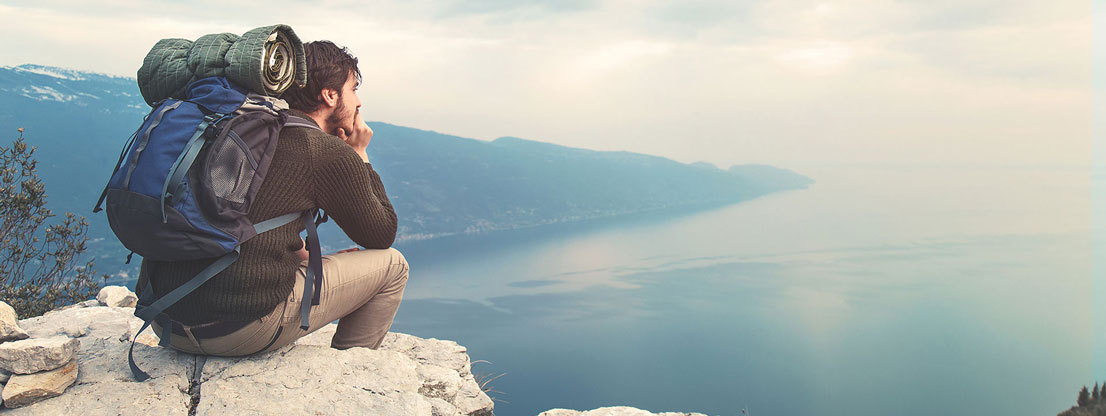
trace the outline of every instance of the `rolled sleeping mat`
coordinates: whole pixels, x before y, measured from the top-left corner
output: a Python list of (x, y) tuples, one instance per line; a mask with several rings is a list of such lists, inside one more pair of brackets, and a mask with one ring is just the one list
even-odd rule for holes
[(148, 105), (152, 107), (162, 100), (172, 97), (179, 97), (185, 92), (185, 88), (195, 77), (187, 67), (187, 58), (193, 44), (191, 40), (176, 38), (159, 40), (144, 58), (143, 63), (137, 74), (137, 80), (141, 94)]
[(289, 26), (281, 24), (257, 28), (249, 31), (232, 44), (226, 55), (226, 77), (233, 82), (253, 92), (273, 96), (279, 95), (294, 84), (299, 87), (305, 86), (307, 81), (306, 59), (302, 42)]
[(184, 39), (163, 39), (156, 44), (146, 56), (137, 75), (139, 87), (145, 101), (152, 106), (164, 99), (173, 98), (183, 99), (189, 84), (195, 80), (215, 76), (222, 76), (256, 94), (276, 96), (294, 85), (301, 87), (306, 85), (307, 76), (305, 55), (302, 42), (288, 25), (272, 25), (251, 30), (240, 36), (228, 33), (204, 35), (194, 42)]

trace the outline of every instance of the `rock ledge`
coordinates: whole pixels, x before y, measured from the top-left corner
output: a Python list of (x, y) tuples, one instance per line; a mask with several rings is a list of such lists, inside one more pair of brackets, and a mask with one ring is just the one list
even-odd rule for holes
[(475, 383), (466, 349), (454, 342), (389, 333), (378, 351), (358, 347), (341, 351), (329, 348), (329, 340), (336, 326), (332, 324), (288, 346), (270, 353), (238, 358), (209, 357), (196, 377), (198, 357), (156, 346), (156, 338), (144, 335), (134, 347), (135, 360), (152, 376), (150, 380), (135, 383), (126, 361), (129, 340), (143, 323), (133, 315), (133, 308), (98, 306), (98, 302), (87, 302), (19, 321), (19, 326), (35, 339), (65, 335), (81, 343), (73, 370), (79, 367), (75, 382), (60, 396), (17, 408), (0, 410), (3, 415), (73, 414), (94, 415), (142, 414), (215, 415), (231, 412), (246, 414), (361, 414), (451, 416), (492, 416), (494, 403)]

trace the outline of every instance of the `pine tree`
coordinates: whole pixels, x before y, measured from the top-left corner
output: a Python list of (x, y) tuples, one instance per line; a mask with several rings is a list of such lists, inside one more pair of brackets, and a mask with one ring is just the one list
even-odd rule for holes
[(1090, 394), (1086, 386), (1083, 386), (1078, 395), (1077, 402), (1077, 406), (1082, 407), (1088, 405), (1090, 401)]
[(1098, 382), (1096, 382), (1093, 388), (1091, 393), (1091, 397), (1092, 401), (1096, 401), (1100, 399), (1100, 388)]
[(96, 279), (92, 261), (82, 265), (78, 259), (86, 248), (88, 224), (84, 218), (67, 213), (60, 223), (47, 225), (47, 221), (55, 216), (46, 206), (45, 184), (37, 177), (37, 162), (33, 155), (36, 148), (25, 143), (23, 137), (24, 128), (19, 128), (20, 137), (9, 147), (0, 147), (0, 300), (9, 303), (21, 318), (38, 316), (54, 308), (88, 299), (96, 295), (103, 282)]

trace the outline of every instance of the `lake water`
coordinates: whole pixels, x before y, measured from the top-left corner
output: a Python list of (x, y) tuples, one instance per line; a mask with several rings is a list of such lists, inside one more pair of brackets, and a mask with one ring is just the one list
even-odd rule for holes
[(506, 374), (492, 382), (499, 415), (531, 415), (556, 407), (584, 409), (623, 404), (653, 411), (693, 411), (716, 415), (740, 415), (743, 407), (752, 415), (1052, 415), (1073, 405), (1078, 388), (1091, 382), (1091, 177), (1087, 169), (873, 167), (812, 169), (801, 172), (819, 181), (811, 189), (781, 193), (736, 205), (691, 213), (658, 215), (400, 245), (412, 265), (411, 278), (393, 331), (454, 340), (468, 347), (477, 374)]

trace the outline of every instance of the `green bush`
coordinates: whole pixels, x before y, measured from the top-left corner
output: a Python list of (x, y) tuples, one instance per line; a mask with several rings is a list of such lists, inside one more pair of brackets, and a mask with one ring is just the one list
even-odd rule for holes
[(47, 225), (47, 220), (56, 216), (45, 206), (47, 197), (44, 184), (37, 176), (34, 154), (36, 148), (25, 143), (23, 137), (24, 128), (19, 128), (19, 136), (10, 147), (0, 147), (0, 245), (0, 299), (11, 305), (22, 318), (37, 316), (55, 308), (88, 299), (94, 296), (102, 286), (104, 279), (96, 279), (92, 261), (78, 266), (80, 256), (86, 248), (88, 223), (84, 218), (67, 213), (60, 223)]

